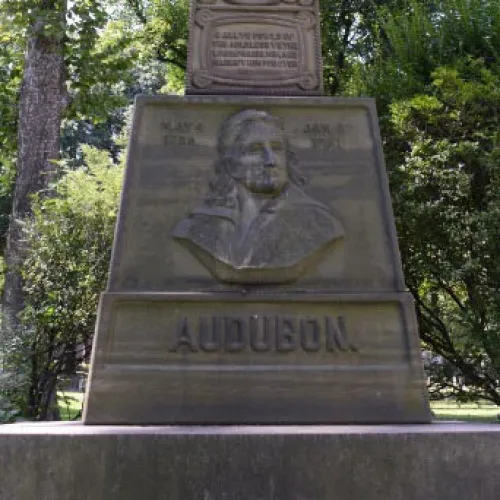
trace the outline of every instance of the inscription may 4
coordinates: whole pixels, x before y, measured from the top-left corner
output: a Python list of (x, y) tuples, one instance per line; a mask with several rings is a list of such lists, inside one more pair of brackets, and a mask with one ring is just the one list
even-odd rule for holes
[(161, 124), (164, 131), (164, 144), (168, 146), (195, 146), (195, 135), (203, 132), (203, 125), (198, 122), (178, 121), (180, 122), (165, 121)]
[(321, 318), (304, 316), (254, 316), (245, 317), (201, 317), (196, 321), (192, 321), (186, 316), (179, 318), (173, 340), (169, 348), (169, 352), (218, 352), (223, 351), (231, 353), (239, 352), (249, 349), (255, 352), (262, 353), (272, 351), (282, 352), (303, 351), (311, 353), (320, 351), (333, 352), (357, 352), (358, 348), (352, 344), (348, 338), (345, 318), (341, 315), (336, 318), (326, 316)]

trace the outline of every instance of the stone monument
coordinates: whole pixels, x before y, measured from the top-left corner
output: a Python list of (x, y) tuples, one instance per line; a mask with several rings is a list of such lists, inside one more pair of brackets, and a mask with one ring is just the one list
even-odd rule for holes
[(431, 424), (425, 392), (414, 309), (403, 280), (374, 104), (370, 99), (337, 99), (322, 97), (318, 0), (196, 0), (192, 3), (186, 97), (138, 97), (108, 286), (101, 298), (85, 412), (85, 423), (28, 423), (0, 426), (0, 498), (22, 500), (427, 500), (497, 500), (500, 489), (500, 427), (495, 425)]
[(191, 10), (187, 81), (187, 94), (233, 94), (322, 95), (322, 68), (320, 42), (319, 0), (199, 0), (193, 1)]
[(370, 99), (336, 99), (314, 96), (322, 92), (318, 0), (199, 0), (192, 3), (186, 97), (144, 97), (137, 100), (108, 288), (101, 300), (85, 414), (86, 424), (349, 423), (429, 422), (430, 414), (425, 394), (417, 330), (411, 296), (405, 291), (374, 105)]

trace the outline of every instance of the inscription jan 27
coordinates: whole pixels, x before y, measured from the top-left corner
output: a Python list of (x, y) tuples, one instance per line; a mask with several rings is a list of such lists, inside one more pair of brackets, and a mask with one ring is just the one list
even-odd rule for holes
[(354, 133), (354, 128), (352, 125), (340, 122), (336, 124), (322, 123), (312, 122), (314, 123), (306, 123), (300, 133), (311, 140), (312, 148), (322, 150), (330, 150), (343, 149), (347, 148)]

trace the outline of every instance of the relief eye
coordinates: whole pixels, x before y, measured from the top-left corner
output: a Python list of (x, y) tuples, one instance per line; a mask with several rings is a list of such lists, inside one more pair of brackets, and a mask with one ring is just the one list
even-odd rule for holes
[(260, 143), (252, 143), (249, 148), (250, 151), (254, 153), (258, 153), (262, 151), (263, 149), (263, 145)]

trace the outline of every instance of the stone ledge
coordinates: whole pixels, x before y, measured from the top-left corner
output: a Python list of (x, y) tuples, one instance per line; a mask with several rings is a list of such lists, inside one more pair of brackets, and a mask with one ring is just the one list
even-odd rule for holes
[(371, 425), (194, 425), (188, 426), (128, 425), (83, 425), (80, 421), (74, 422), (26, 422), (0, 426), (0, 439), (7, 435), (18, 435), (57, 436), (62, 435), (73, 436), (90, 435), (94, 436), (109, 435), (171, 436), (180, 435), (217, 436), (221, 438), (229, 436), (261, 436), (275, 435), (292, 436), (311, 435), (319, 436), (340, 435), (388, 435), (401, 434), (407, 435), (420, 434), (456, 434), (491, 433), (500, 435), (500, 425), (456, 422), (435, 422), (431, 424)]
[(303, 500), (497, 500), (500, 489), (500, 426), (456, 423), (421, 425), (341, 426), (133, 426), (85, 426), (79, 423), (25, 423), (0, 426), (0, 499), (5, 500)]

